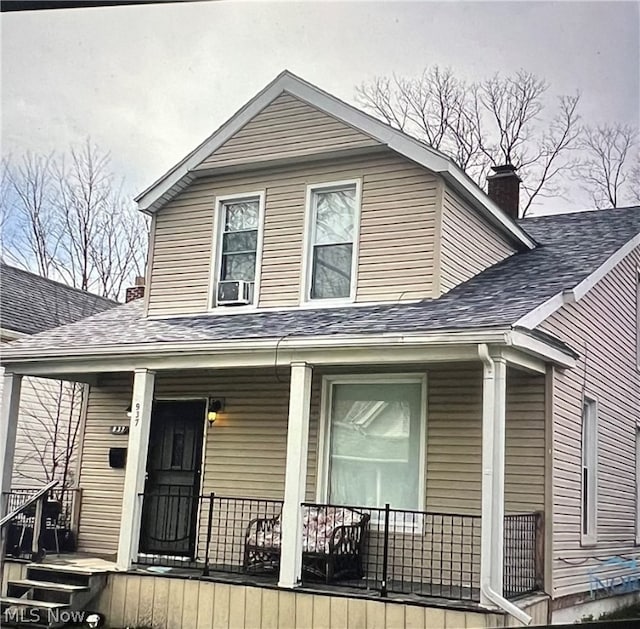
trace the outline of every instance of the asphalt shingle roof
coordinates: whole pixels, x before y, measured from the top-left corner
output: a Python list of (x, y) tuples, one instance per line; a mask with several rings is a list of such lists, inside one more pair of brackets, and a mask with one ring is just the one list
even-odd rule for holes
[(0, 328), (27, 334), (35, 334), (59, 326), (75, 322), (118, 305), (117, 302), (50, 280), (24, 270), (13, 267), (3, 262), (0, 265)]
[(139, 344), (165, 342), (193, 342), (342, 334), (414, 333), (471, 328), (510, 327), (522, 316), (564, 289), (573, 287), (594, 271), (616, 251), (640, 232), (640, 207), (625, 208), (540, 217), (522, 220), (520, 224), (541, 246), (534, 250), (516, 254), (479, 274), (438, 299), (430, 299), (411, 304), (403, 303), (359, 307), (327, 308), (220, 315), (215, 314), (151, 320), (143, 318), (141, 300), (96, 315), (87, 319), (16, 342), (13, 348), (52, 350), (70, 347), (95, 347), (119, 344)]

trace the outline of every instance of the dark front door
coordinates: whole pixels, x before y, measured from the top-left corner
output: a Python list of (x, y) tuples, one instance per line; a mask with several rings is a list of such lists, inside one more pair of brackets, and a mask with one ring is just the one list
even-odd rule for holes
[(202, 451), (202, 446), (206, 407), (205, 401), (176, 401), (155, 401), (152, 415), (147, 464), (147, 477), (143, 501), (140, 552), (154, 554), (194, 556), (195, 547)]

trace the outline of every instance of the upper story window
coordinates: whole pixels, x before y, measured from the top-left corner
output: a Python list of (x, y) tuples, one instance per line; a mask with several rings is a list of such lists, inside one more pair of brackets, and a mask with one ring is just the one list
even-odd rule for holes
[(357, 251), (357, 240), (359, 229), (360, 181), (349, 181), (309, 186), (307, 197), (307, 232), (308, 244), (305, 263), (306, 267), (304, 282), (304, 301), (314, 300), (335, 300), (346, 301), (355, 299)]
[(243, 305), (251, 305), (256, 302), (258, 290), (262, 233), (262, 219), (264, 207), (264, 193), (257, 193), (247, 195), (218, 198), (218, 257), (216, 269), (215, 304), (220, 306)]
[(583, 400), (582, 419), (582, 440), (581, 451), (582, 465), (581, 494), (582, 498), (581, 505), (581, 541), (583, 545), (595, 544), (597, 540), (597, 463), (598, 441), (597, 412), (597, 400), (585, 396)]

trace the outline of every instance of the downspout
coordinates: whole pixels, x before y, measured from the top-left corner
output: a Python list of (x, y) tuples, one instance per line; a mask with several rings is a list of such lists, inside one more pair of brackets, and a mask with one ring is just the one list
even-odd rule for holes
[[(532, 618), (523, 610), (497, 592), (493, 587), (495, 579), (494, 572), (496, 568), (493, 558), (493, 533), (494, 525), (493, 492), (494, 428), (497, 411), (504, 412), (503, 408), (498, 409), (496, 405), (505, 405), (505, 400), (500, 396), (496, 397), (495, 393), (496, 375), (495, 363), (490, 355), (487, 344), (478, 344), (478, 355), (483, 364), (483, 461), (482, 480), (483, 488), (481, 542), (485, 549), (481, 556), (489, 557), (489, 562), (483, 566), (481, 561), (481, 595), (492, 603), (527, 626), (532, 622)], [(485, 500), (488, 494), (491, 500)], [(489, 548), (488, 555), (485, 551)], [(502, 570), (502, 565), (497, 568)], [(485, 466), (487, 462), (491, 463)]]

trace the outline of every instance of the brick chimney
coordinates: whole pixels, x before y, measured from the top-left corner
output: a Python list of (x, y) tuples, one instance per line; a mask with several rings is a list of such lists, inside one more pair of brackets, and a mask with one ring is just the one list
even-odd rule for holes
[(134, 300), (144, 297), (145, 291), (145, 277), (137, 276), (135, 280), (135, 286), (127, 288), (125, 298), (125, 303), (128, 303)]
[(488, 187), (488, 196), (504, 211), (514, 219), (519, 219), (519, 191), (521, 180), (516, 172), (516, 168), (509, 163), (504, 165), (491, 167), (494, 173), (487, 177)]

